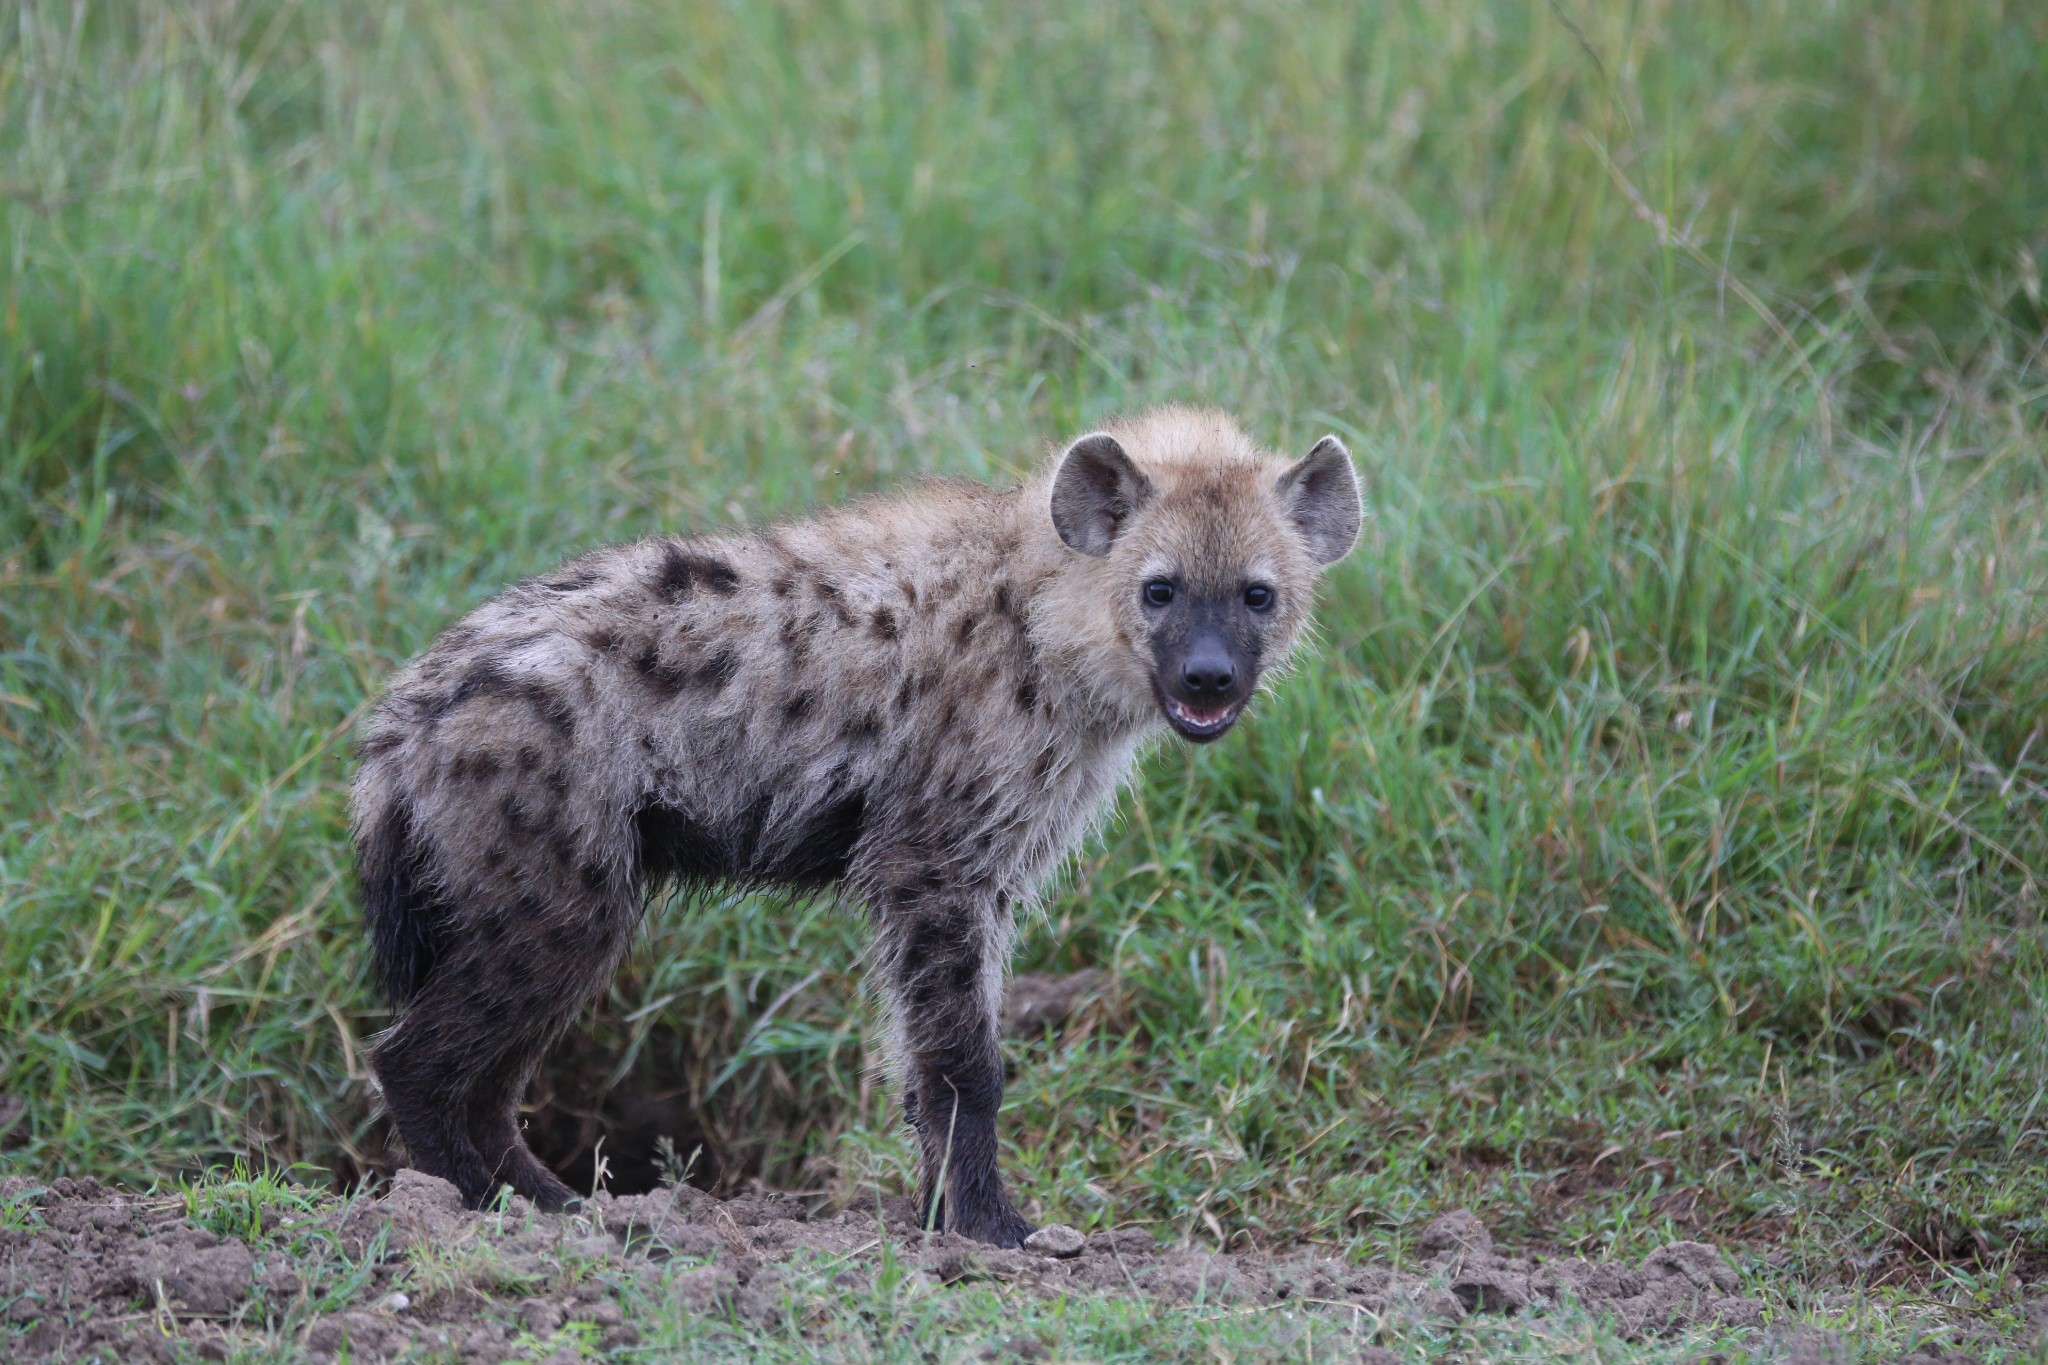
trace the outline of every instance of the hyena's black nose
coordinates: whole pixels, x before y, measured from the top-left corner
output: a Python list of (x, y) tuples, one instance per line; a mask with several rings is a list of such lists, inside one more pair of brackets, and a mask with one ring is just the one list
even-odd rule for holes
[(1223, 696), (1231, 690), (1235, 681), (1235, 669), (1228, 654), (1218, 651), (1198, 651), (1189, 656), (1183, 665), (1181, 681), (1188, 692), (1196, 698)]

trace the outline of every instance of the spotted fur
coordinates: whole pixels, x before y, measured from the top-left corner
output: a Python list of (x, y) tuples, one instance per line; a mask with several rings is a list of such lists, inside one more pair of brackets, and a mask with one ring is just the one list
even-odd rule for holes
[[(374, 1047), (375, 1072), (415, 1165), (453, 1181), (474, 1205), (505, 1183), (549, 1208), (572, 1195), (524, 1146), (516, 1106), (541, 1056), (614, 972), (654, 890), (719, 884), (834, 893), (870, 916), (907, 1116), (920, 1136), (925, 1205), (951, 1229), (1006, 1245), (1028, 1235), (997, 1174), (994, 1120), (1002, 1089), (997, 1017), (1015, 917), (1128, 775), (1139, 746), (1169, 723), (1194, 739), (1214, 738), (1301, 635), (1319, 569), (1351, 547), (1360, 506), (1348, 456), (1332, 438), (1293, 466), (1260, 450), (1218, 413), (1164, 408), (1080, 439), (1038, 476), (1008, 490), (948, 481), (766, 529), (604, 548), (500, 594), (451, 627), (396, 677), (363, 732), (352, 814), (373, 955), (402, 1013)], [(1276, 600), (1254, 613), (1247, 584), (1270, 586)], [(1147, 585), (1172, 580), (1172, 604), (1150, 602)], [(1229, 696), (1201, 688), (1228, 674)]]

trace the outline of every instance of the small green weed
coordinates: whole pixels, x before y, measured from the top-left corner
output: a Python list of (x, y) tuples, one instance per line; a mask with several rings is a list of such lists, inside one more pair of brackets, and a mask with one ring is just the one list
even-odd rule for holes
[(195, 1180), (179, 1182), (188, 1219), (218, 1236), (235, 1238), (254, 1245), (267, 1239), (285, 1218), (308, 1214), (318, 1199), (304, 1182), (305, 1170), (295, 1179), (290, 1171), (253, 1170), (239, 1157), (227, 1169), (216, 1168)]

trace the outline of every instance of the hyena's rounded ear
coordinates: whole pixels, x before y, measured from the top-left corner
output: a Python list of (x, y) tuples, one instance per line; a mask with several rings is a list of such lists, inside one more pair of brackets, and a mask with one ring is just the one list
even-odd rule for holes
[(1362, 525), (1363, 505), (1359, 483), (1347, 449), (1335, 436), (1325, 436), (1300, 460), (1281, 474), (1275, 490), (1287, 515), (1302, 534), (1312, 557), (1320, 564), (1331, 564), (1343, 558), (1354, 546)]
[(1070, 548), (1095, 557), (1107, 555), (1124, 522), (1140, 507), (1153, 490), (1150, 482), (1115, 438), (1099, 431), (1079, 438), (1066, 448), (1053, 479), (1050, 501), (1051, 518), (1060, 537)]

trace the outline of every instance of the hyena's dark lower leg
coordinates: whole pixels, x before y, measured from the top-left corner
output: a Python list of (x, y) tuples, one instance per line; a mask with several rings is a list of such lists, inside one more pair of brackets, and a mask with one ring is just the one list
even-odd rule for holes
[(543, 1055), (613, 971), (629, 940), (633, 914), (569, 904), (554, 906), (527, 905), (518, 920), (477, 913), (464, 927), (475, 937), (468, 950), (437, 963), (426, 989), (415, 998), (396, 1029), (377, 1047), (373, 1059), (385, 1096), (417, 1168), (452, 1181), (471, 1206), (482, 1206), (503, 1183), (544, 1209), (557, 1210), (577, 1195), (529, 1151), (518, 1125), (518, 1105)]
[(523, 1046), (493, 1067), (472, 1095), (469, 1110), (469, 1135), (494, 1179), (505, 1184), (547, 1212), (560, 1210), (578, 1197), (576, 1192), (535, 1156), (525, 1142), (518, 1116), (520, 1102), (541, 1058), (541, 1050)]
[(435, 982), (417, 996), (401, 1021), (376, 1044), (371, 1057), (387, 1110), (393, 1117), (413, 1168), (452, 1182), (470, 1206), (481, 1207), (498, 1183), (468, 1130), (467, 1104), (476, 1073), (473, 1042), (461, 1034), (464, 1013), (445, 980)]
[(1004, 1088), (999, 1038), (1000, 983), (1011, 937), (1007, 909), (997, 896), (925, 897), (891, 903), (881, 916), (882, 960), (900, 1039), (906, 1117), (918, 1134), (920, 1149), (920, 1214), (942, 1228), (1002, 1246), (1017, 1246), (1033, 1229), (1012, 1207), (1000, 1177), (995, 1123)]

